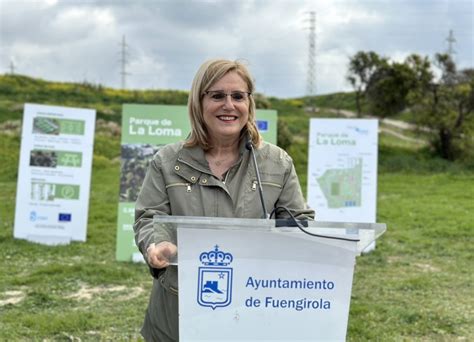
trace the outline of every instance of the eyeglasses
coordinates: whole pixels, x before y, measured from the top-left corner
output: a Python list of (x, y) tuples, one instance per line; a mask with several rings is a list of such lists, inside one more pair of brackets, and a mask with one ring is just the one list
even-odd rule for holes
[(238, 102), (244, 102), (252, 93), (248, 92), (236, 91), (234, 91), (230, 93), (226, 93), (222, 91), (207, 91), (203, 93), (207, 95), (208, 95), (212, 101), (217, 102), (221, 102), (225, 101), (226, 97), (230, 96), (233, 101)]

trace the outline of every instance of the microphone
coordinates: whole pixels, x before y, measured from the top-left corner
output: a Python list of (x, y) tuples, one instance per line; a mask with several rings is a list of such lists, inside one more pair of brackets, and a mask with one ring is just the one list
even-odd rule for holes
[(254, 149), (251, 138), (249, 138), (249, 139), (246, 143), (246, 149), (249, 150), (252, 155), (253, 159), (253, 162), (256, 174), (259, 193), (260, 198), (263, 211), (263, 213), (262, 218), (267, 219), (268, 217), (267, 212), (264, 201), (263, 190), (262, 188), (260, 174), (257, 163)]

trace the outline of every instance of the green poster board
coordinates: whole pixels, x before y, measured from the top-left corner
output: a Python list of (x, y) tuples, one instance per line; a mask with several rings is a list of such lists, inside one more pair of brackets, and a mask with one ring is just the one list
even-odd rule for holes
[[(149, 162), (161, 146), (183, 140), (187, 137), (190, 131), (190, 124), (187, 110), (187, 106), (123, 104), (122, 113), (121, 164), (119, 201), (118, 208), (117, 231), (116, 259), (120, 261), (141, 261), (142, 257), (135, 245), (133, 227), (135, 202), (146, 173)], [(277, 136), (277, 112), (273, 110), (257, 110), (257, 126), (265, 141), (276, 144)]]

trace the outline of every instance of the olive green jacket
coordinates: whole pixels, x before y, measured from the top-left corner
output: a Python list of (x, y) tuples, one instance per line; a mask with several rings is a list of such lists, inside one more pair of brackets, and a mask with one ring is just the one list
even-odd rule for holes
[[(134, 229), (137, 246), (146, 258), (146, 249), (150, 244), (165, 241), (176, 243), (176, 230), (165, 225), (153, 226), (153, 215), (196, 216), (246, 218), (262, 218), (262, 208), (258, 190), (256, 173), (251, 154), (242, 142), (240, 146), (240, 158), (227, 172), (224, 180), (220, 180), (212, 174), (203, 150), (199, 147), (185, 147), (182, 142), (164, 146), (157, 153), (151, 162), (136, 203)], [(306, 206), (291, 157), (283, 149), (268, 143), (263, 143), (255, 151), (267, 210), (271, 211), (276, 207), (286, 207), (298, 218), (314, 218), (314, 212)], [(155, 279), (151, 299), (160, 297), (158, 292), (177, 296), (177, 267), (171, 266), (159, 275), (159, 279)], [(155, 303), (151, 300), (142, 332), (147, 340), (167, 340), (156, 331), (152, 334), (152, 324), (159, 324), (156, 328), (171, 336), (170, 340), (177, 339), (177, 331), (171, 333), (153, 319), (160, 317), (160, 312), (151, 313), (151, 306), (167, 305), (163, 303)], [(276, 211), (276, 218), (289, 216), (283, 211)], [(167, 319), (178, 319), (178, 314), (176, 310), (176, 317)]]

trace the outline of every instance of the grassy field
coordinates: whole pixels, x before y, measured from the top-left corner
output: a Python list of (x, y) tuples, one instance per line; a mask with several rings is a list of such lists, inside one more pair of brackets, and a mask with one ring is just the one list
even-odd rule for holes
[(472, 295), (473, 273), (473, 258), (472, 247), (474, 203), (472, 199), (474, 176), (447, 173), (417, 174), (404, 172), (379, 175), (378, 221), (388, 223), (388, 230), (379, 242), (375, 253), (359, 258), (356, 270), (350, 318), (349, 340), (425, 340), (474, 340), (474, 299)]
[[(473, 251), (474, 207), (474, 173), (460, 166), (433, 159), (428, 154), (417, 151), (389, 136), (382, 136), (379, 160), (378, 221), (387, 223), (388, 231), (378, 242), (376, 251), (358, 258), (354, 280), (348, 335), (348, 341), (378, 340), (383, 341), (474, 341)], [(115, 262), (116, 209), (119, 183), (118, 138), (96, 136), (87, 242), (55, 247), (41, 246), (12, 238), (19, 143), (19, 137), (0, 134), (0, 244), (0, 340), (77, 341), (105, 341), (140, 340), (139, 331), (147, 303), (151, 280), (144, 266), (130, 263)], [(294, 156), (305, 188), (305, 174), (304, 158)], [(295, 144), (289, 151), (302, 153)]]
[[(119, 183), (119, 128), (121, 103), (145, 103), (186, 104), (187, 93), (163, 90), (149, 91), (132, 91), (103, 88), (99, 85), (49, 82), (22, 76), (0, 75), (0, 130), (16, 133), (0, 133), (0, 341), (34, 340), (43, 341), (106, 341), (140, 340), (139, 331), (148, 299), (152, 279), (144, 265), (115, 262), (117, 206)], [(474, 219), (474, 162), (469, 166), (451, 163), (434, 158), (420, 146), (382, 133), (379, 150), (378, 221), (387, 223), (388, 231), (378, 242), (376, 251), (359, 258), (355, 273), (348, 334), (348, 341), (380, 340), (385, 341), (445, 341), (474, 340), (472, 254)], [(94, 149), (94, 157), (87, 242), (55, 247), (44, 246), (12, 239), (19, 145), (19, 133), (24, 102), (97, 109), (97, 126)], [(308, 120), (311, 116), (334, 117), (333, 111), (322, 109), (317, 113), (307, 113), (304, 108), (307, 99), (278, 99), (259, 96), (256, 101), (261, 109), (269, 107), (278, 110), (280, 120), (284, 122), (293, 141), (287, 150), (293, 157), (304, 193), (306, 189)], [(349, 92), (317, 97), (315, 105), (322, 108), (355, 110), (354, 96)]]

